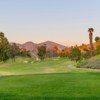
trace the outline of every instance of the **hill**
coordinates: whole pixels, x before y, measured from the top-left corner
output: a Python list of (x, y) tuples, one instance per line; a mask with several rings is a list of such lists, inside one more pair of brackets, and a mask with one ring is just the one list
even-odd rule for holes
[[(41, 74), (48, 73), (58, 73), (70, 71), (72, 69), (68, 69), (66, 66), (70, 65), (74, 66), (75, 62), (68, 60), (70, 59), (64, 58), (50, 58), (46, 59), (43, 61), (36, 61), (35, 59), (31, 58), (20, 57), (16, 57), (16, 62), (12, 62), (12, 60), (10, 60), (6, 63), (0, 63), (0, 75), (4, 75), (4, 74), (8, 75), (12, 75), (27, 74), (38, 74), (43, 73)], [(28, 63), (25, 62), (27, 61)]]
[(36, 50), (38, 45), (37, 44), (30, 41), (28, 42), (27, 42), (21, 45), (23, 45), (23, 49), (24, 47), (27, 51), (31, 51)]
[(80, 68), (85, 68), (96, 69), (100, 69), (100, 55), (98, 55), (96, 56), (82, 62), (82, 64), (80, 64)]
[(61, 50), (65, 48), (65, 46), (51, 41), (47, 41), (37, 44), (30, 41), (28, 42), (27, 42), (23, 44), (16, 43), (18, 44), (16, 45), (20, 48), (23, 48), (27, 50), (28, 51), (36, 51), (38, 46), (44, 45), (45, 44), (48, 50), (49, 49), (50, 49), (56, 46), (59, 50)]
[(65, 48), (65, 46), (51, 41), (45, 41), (47, 42), (39, 43), (38, 46), (40, 46), (44, 44), (46, 45), (47, 49), (50, 49), (56, 46), (59, 50), (61, 50)]

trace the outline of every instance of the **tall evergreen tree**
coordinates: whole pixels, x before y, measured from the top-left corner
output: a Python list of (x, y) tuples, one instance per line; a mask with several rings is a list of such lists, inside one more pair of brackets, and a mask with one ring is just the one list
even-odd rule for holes
[(0, 61), (4, 61), (4, 62), (8, 59), (9, 59), (8, 55), (7, 55), (9, 47), (9, 43), (3, 32), (0, 32)]

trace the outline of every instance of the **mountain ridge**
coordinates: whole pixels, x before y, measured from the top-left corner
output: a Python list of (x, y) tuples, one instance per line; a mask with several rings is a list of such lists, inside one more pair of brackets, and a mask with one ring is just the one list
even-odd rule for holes
[(63, 45), (52, 41), (46, 41), (39, 43), (35, 43), (31, 41), (26, 41), (28, 42), (22, 43), (24, 44), (16, 43), (19, 48), (23, 48), (27, 50), (28, 51), (36, 51), (38, 47), (45, 44), (48, 50), (49, 49), (55, 47), (55, 46), (60, 50), (64, 49), (66, 46)]

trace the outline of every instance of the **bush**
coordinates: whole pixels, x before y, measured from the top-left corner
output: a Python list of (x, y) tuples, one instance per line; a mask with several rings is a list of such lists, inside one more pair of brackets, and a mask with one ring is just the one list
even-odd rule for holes
[(91, 58), (87, 60), (86, 60), (83, 62), (79, 64), (80, 68), (87, 68), (96, 69), (100, 69), (100, 57), (98, 56), (96, 56)]

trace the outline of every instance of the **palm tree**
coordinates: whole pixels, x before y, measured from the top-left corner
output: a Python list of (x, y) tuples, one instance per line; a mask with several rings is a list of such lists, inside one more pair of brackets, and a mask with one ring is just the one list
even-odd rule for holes
[(94, 29), (93, 28), (89, 28), (88, 30), (89, 34), (90, 44), (91, 56), (95, 55), (94, 54), (93, 47), (93, 33)]

